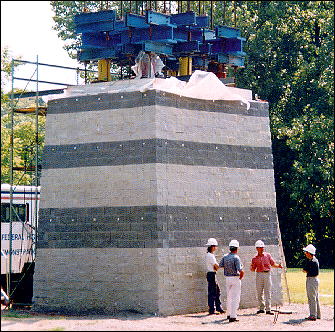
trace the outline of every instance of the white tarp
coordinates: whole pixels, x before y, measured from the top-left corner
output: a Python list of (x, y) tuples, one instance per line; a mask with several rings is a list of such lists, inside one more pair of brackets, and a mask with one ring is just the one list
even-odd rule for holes
[(148, 88), (164, 91), (182, 96), (200, 99), (211, 100), (238, 100), (245, 104), (249, 110), (250, 105), (248, 101), (242, 96), (234, 92), (232, 88), (228, 87), (223, 83), (220, 80), (214, 73), (196, 70), (191, 76), (188, 82), (181, 81), (174, 77), (166, 78), (168, 79), (156, 78), (153, 80), (152, 85), (148, 85)]
[[(71, 86), (67, 87), (62, 95), (57, 95), (49, 96), (48, 100), (53, 99), (64, 98), (85, 95), (89, 95), (103, 93), (116, 93), (136, 91), (144, 92), (150, 90), (159, 90), (191, 98), (210, 100), (237, 100), (246, 105), (247, 109), (249, 109), (250, 105), (245, 95), (248, 95), (250, 101), (252, 99), (250, 90), (240, 89), (232, 87), (227, 87), (214, 73), (196, 70), (191, 76), (188, 82), (182, 81), (174, 77), (166, 78), (153, 78), (133, 79), (98, 83), (76, 86)], [(239, 94), (239, 90), (247, 93)]]

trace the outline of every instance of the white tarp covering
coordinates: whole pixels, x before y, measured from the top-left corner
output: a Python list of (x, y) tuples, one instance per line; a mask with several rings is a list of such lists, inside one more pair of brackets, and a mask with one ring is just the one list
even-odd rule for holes
[(48, 100), (56, 98), (64, 98), (85, 95), (89, 95), (103, 93), (115, 93), (137, 91), (143, 92), (154, 89), (192, 98), (210, 100), (237, 100), (246, 105), (247, 109), (249, 109), (250, 105), (248, 101), (252, 99), (251, 90), (239, 89), (232, 87), (227, 87), (214, 73), (196, 70), (191, 76), (188, 82), (182, 81), (174, 77), (166, 78), (153, 78), (133, 79), (98, 83), (76, 86), (70, 86), (64, 90), (64, 94), (49, 96)]
[(242, 96), (234, 92), (232, 88), (228, 87), (223, 83), (220, 80), (214, 73), (196, 70), (191, 76), (188, 82), (181, 81), (174, 77), (171, 77), (166, 79), (156, 78), (153, 80), (152, 87), (148, 85), (148, 88), (164, 91), (187, 97), (209, 100), (238, 100), (245, 104), (249, 110), (250, 105), (248, 101)]

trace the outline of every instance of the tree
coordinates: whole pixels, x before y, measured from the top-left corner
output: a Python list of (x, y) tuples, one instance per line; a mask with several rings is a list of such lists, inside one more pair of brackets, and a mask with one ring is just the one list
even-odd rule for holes
[[(28, 99), (16, 100), (12, 103), (10, 90), (7, 94), (3, 88), (4, 84), (9, 80), (11, 69), (10, 51), (6, 47), (1, 53), (1, 69), (4, 74), (1, 84), (1, 183), (10, 183), (10, 162), (11, 140), (11, 114), (12, 108), (35, 106), (35, 100)], [(28, 168), (35, 165), (35, 155), (36, 151), (35, 140), (36, 134), (35, 119), (35, 115), (19, 115), (14, 113), (13, 122), (13, 130), (14, 134), (13, 141), (13, 167), (24, 167)], [(33, 184), (34, 172), (21, 172), (13, 172), (13, 184)], [(39, 133), (38, 137), (39, 147), (39, 165), (41, 161), (41, 152), (44, 144), (45, 118), (39, 117)], [(18, 89), (13, 92), (23, 92)], [(40, 98), (39, 103), (43, 102)], [(16, 62), (14, 65), (17, 66)]]
[[(334, 177), (333, 168), (334, 164), (333, 121), (334, 95), (334, 3), (330, 1), (202, 1), (203, 11), (208, 13), (213, 4), (213, 25), (222, 24), (239, 28), (246, 39), (245, 50), (247, 54), (245, 67), (236, 73), (237, 86), (250, 89), (262, 99), (269, 101), (270, 109), (270, 121), (273, 145), (275, 180), (277, 196), (277, 208), (285, 252), (288, 264), (293, 266), (297, 264), (302, 256), (302, 247), (311, 241), (321, 250), (328, 248), (330, 255), (323, 255), (320, 260), (322, 266), (333, 266), (334, 217), (334, 206), (333, 189)], [(103, 2), (92, 1), (82, 2), (51, 1), (55, 14), (55, 27), (60, 37), (68, 43), (65, 47), (73, 58), (79, 45), (78, 36), (74, 35), (73, 15), (84, 10), (83, 6), (93, 11), (100, 10)], [(110, 8), (116, 8), (121, 15), (120, 2), (110, 0)], [(195, 11), (199, 10), (198, 1), (192, 1), (187, 5)]]
[[(320, 249), (333, 248), (334, 232), (334, 203), (333, 194), (334, 172), (333, 113), (334, 101), (333, 66), (334, 48), (333, 42), (334, 30), (333, 21), (334, 3), (327, 1), (303, 1), (267, 2), (246, 2), (245, 9), (249, 22), (253, 22), (252, 27), (245, 26), (247, 61), (245, 68), (238, 73), (237, 79), (240, 86), (250, 88), (264, 99), (269, 101), (275, 172), (278, 216), (282, 232), (284, 248), (289, 264), (297, 265), (302, 256), (301, 248), (311, 241)], [(333, 266), (332, 253), (320, 259), (323, 266)]]

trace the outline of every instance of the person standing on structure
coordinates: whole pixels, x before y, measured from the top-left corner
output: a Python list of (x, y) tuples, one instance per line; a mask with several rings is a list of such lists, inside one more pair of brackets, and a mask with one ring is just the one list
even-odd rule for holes
[(321, 319), (321, 315), (318, 294), (319, 281), (318, 277), (319, 273), (319, 264), (318, 260), (315, 256), (316, 248), (312, 244), (308, 244), (303, 250), (305, 255), (307, 259), (304, 264), (303, 268), (303, 272), (307, 273), (306, 285), (306, 289), (309, 306), (309, 311), (310, 313), (306, 320), (310, 320), (314, 321), (317, 319)]
[(219, 286), (216, 279), (216, 271), (218, 270), (219, 266), (215, 257), (214, 253), (218, 246), (218, 241), (214, 238), (209, 238), (206, 245), (208, 247), (207, 250), (206, 259), (207, 273), (206, 277), (208, 282), (208, 301), (209, 313), (210, 315), (215, 314), (215, 308), (220, 313), (225, 313), (221, 306), (220, 295), (221, 294)]
[(227, 307), (227, 317), (230, 322), (239, 321), (237, 318), (237, 310), (239, 306), (241, 293), (241, 280), (244, 276), (243, 265), (237, 253), (239, 246), (239, 242), (236, 240), (231, 240), (229, 244), (230, 253), (224, 255), (220, 262), (219, 267), (224, 267), (224, 274), (226, 278)]
[[(252, 271), (256, 271), (256, 287), (259, 309), (257, 312), (257, 314), (266, 312), (266, 314), (275, 315), (271, 310), (271, 290), (272, 286), (271, 273), (271, 267), (278, 268), (282, 268), (283, 265), (275, 263), (270, 253), (265, 252), (264, 249), (265, 245), (263, 241), (259, 240), (254, 243), (258, 254), (252, 258), (250, 269)], [(264, 301), (264, 295), (265, 297), (265, 304)]]

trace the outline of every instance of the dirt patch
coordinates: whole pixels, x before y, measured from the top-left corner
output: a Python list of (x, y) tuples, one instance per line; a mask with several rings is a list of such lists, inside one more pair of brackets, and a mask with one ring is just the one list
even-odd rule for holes
[(111, 316), (75, 316), (47, 315), (37, 314), (30, 311), (24, 311), (2, 310), (1, 319), (1, 331), (8, 331), (121, 331), (207, 331), (211, 330), (226, 331), (327, 331), (334, 331), (334, 306), (321, 306), (322, 319), (315, 321), (307, 321), (304, 319), (308, 314), (308, 304), (286, 304), (277, 309), (281, 311), (293, 312), (291, 314), (285, 313), (279, 313), (276, 321), (276, 316), (272, 316), (264, 314), (255, 315), (257, 308), (239, 309), (238, 314), (238, 322), (229, 323), (226, 318), (226, 314), (214, 315), (209, 315), (205, 312), (164, 317), (131, 313), (127, 312)]

